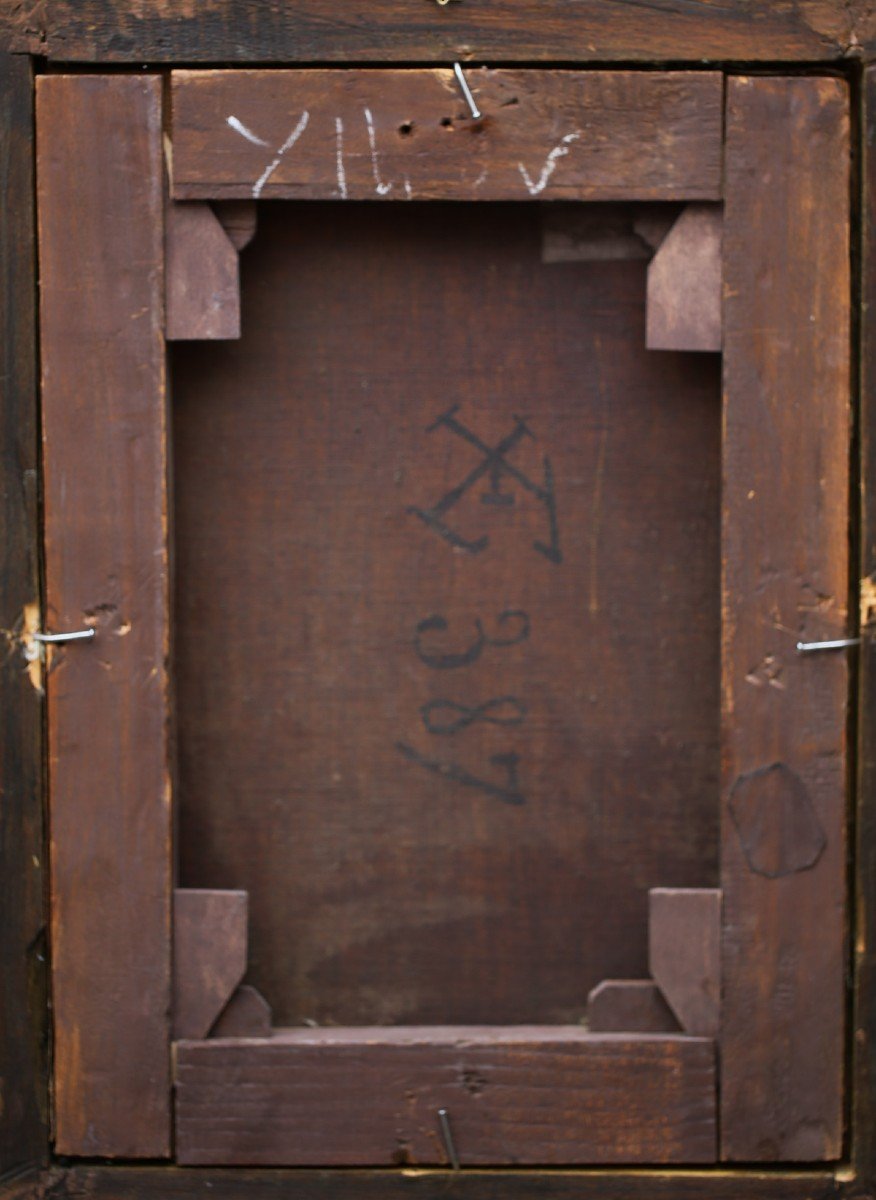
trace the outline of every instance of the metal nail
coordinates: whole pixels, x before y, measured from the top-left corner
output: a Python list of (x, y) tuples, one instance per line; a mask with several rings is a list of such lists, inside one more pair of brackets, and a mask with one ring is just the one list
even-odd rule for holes
[(34, 640), (43, 643), (60, 643), (89, 640), (95, 637), (96, 631), (93, 627), (88, 629), (65, 633), (35, 633), (31, 635)]
[(453, 1170), (458, 1171), (460, 1168), (460, 1163), (455, 1146), (449, 1119), (449, 1112), (444, 1108), (438, 1109), (438, 1115), (442, 1134), (448, 1159)]
[(843, 649), (861, 644), (861, 638), (845, 638), (832, 640), (806, 643), (802, 642), (796, 642), (796, 650), (800, 653)]
[(478, 108), (466, 79), (460, 63), (456, 62), (453, 67), (454, 73), (458, 82), (464, 98), (469, 108), (472, 118), (476, 120), (481, 119), (482, 114)]

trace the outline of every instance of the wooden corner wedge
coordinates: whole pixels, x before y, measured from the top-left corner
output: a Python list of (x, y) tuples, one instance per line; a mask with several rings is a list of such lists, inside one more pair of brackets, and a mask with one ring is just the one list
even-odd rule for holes
[(246, 892), (189, 889), (174, 892), (174, 1010), (173, 1033), (174, 1039), (206, 1037), (245, 974), (247, 963), (247, 924), (248, 900)]
[(718, 1030), (720, 1013), (720, 937), (721, 893), (719, 889), (684, 889), (659, 888), (650, 890), (649, 961), (651, 974), (686, 1034), (714, 1037)]
[(228, 200), (214, 202), (212, 207), (227, 236), (236, 250), (240, 252), (253, 240), (257, 229), (257, 203), (251, 200)]
[(210, 1036), (216, 1038), (265, 1038), (271, 1035), (272, 1012), (269, 1004), (257, 989), (250, 985), (242, 984), (235, 991), (217, 1019), (210, 1032)]
[(224, 340), (240, 338), (240, 310), (239, 277), (237, 250), (213, 209), (207, 203), (180, 203), (169, 201), (166, 215), (166, 336), (168, 340)]
[(722, 347), (722, 238), (723, 218), (722, 205), (699, 203), (686, 206), (658, 248), (648, 268), (647, 283), (647, 348), (653, 350), (694, 351), (720, 351)]
[(588, 1029), (594, 1033), (640, 1033), (679, 1032), (679, 1024), (656, 984), (649, 980), (604, 980), (593, 989), (588, 996), (587, 1011)]

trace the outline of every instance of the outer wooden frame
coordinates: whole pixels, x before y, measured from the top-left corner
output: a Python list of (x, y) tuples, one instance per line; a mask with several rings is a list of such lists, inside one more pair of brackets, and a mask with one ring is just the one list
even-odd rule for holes
[(37, 355), (33, 189), (33, 69), (28, 59), (0, 51), (0, 431), (0, 619), (6, 644), (2, 653), (0, 788), (3, 810), (0, 822), (0, 962), (0, 1074), (4, 1110), (0, 1118), (0, 1178), (40, 1167), (47, 1159), (46, 1046), (47, 1042), (46, 943), (44, 928), (44, 867), (42, 701), (40, 676), (22, 659), (20, 639), (25, 626), (38, 627), (40, 602), (40, 538), (38, 524)]
[(10, 4), (8, 21), (15, 46), (57, 62), (276, 64), (335, 62), (447, 62), (456, 59), (509, 63), (534, 62), (603, 63), (636, 62), (701, 64), (705, 61), (775, 62), (831, 62), (872, 53), (876, 40), (876, 17), (868, 0), (739, 0), (735, 4), (693, 6), (686, 0), (659, 0), (655, 7), (632, 0), (545, 0), (492, 0), (488, 7), (473, 0), (455, 0), (443, 7), (430, 0), (400, 6), (392, 0), (373, 0), (364, 8), (352, 8), (325, 0), (306, 0), (284, 9), (225, 0), (194, 6), (187, 0), (161, 0), (146, 7), (137, 0), (44, 0), (40, 3)]
[[(841, 1153), (844, 864), (844, 661), (795, 659), (793, 640), (843, 636), (845, 625), (849, 360), (847, 203), (848, 123), (845, 89), (837, 79), (737, 79), (729, 81), (726, 143), (723, 756), (725, 766), (723, 844), (725, 1017), (720, 1034), (724, 1058), (723, 1151), (729, 1160), (825, 1160)], [(164, 494), (164, 374), (160, 359), (160, 148), (157, 79), (59, 76), (42, 81), (40, 141), (44, 383), (47, 414), (48, 583), (50, 604), (64, 627), (90, 620), (100, 629), (104, 658), (71, 657), (52, 679), (51, 761), (64, 761), (53, 787), (57, 1143), (66, 1153), (145, 1157), (166, 1151), (168, 1114), (160, 1047), (167, 1042), (169, 862), (166, 787), (167, 530)], [(505, 157), (494, 155), (488, 117), (481, 142), (485, 169), (470, 183), (448, 155), (427, 156), (435, 177), (416, 192), (402, 169), (407, 195), (513, 198), (522, 178), (529, 193), (584, 199), (716, 197), (720, 121), (690, 115), (699, 88), (702, 105), (718, 81), (707, 76), (494, 72), (479, 78), (487, 108), (515, 105), (496, 127)], [(185, 197), (389, 195), (376, 155), (377, 130), (393, 133), (393, 119), (430, 129), (420, 115), (421, 89), (453, 85), (437, 72), (346, 72), (338, 94), (331, 72), (183, 74), (175, 81), (173, 123), (174, 190)], [(296, 1125), (297, 1095), (283, 1091), (290, 1046), (275, 1041), (264, 1047), (185, 1043), (179, 1047), (182, 1161), (277, 1162), (287, 1158), (285, 1125), (250, 1139), (251, 1110), (236, 1098), (256, 1094), (245, 1062), (264, 1059), (272, 1083), (260, 1102)], [(586, 140), (576, 128), (549, 150), (538, 189), (520, 162), (519, 174), (505, 165), (540, 143), (544, 104), (528, 95), (547, 87), (555, 120), (575, 120), (580, 107), (597, 133), (604, 103), (616, 137), (606, 170), (590, 166)], [(316, 108), (331, 135), (344, 125), (333, 104), (365, 115), (368, 139), (345, 175), (325, 136), (290, 154)], [(698, 1135), (653, 1142), (645, 1124), (628, 1141), (634, 1161), (700, 1161), (709, 1155)], [(638, 140), (654, 118), (665, 146), (637, 184)], [(111, 168), (119, 154), (136, 190), (87, 163), (82, 144), (96, 144)], [(244, 1141), (220, 1149), (210, 1122), (240, 1127)], [(84, 323), (71, 322), (71, 301), (94, 263), (96, 274), (83, 294)], [(82, 394), (107, 415), (83, 436)], [(250, 129), (301, 108), (294, 131)], [(95, 447), (82, 436), (97, 440), (99, 460), (89, 478), (71, 467)], [(131, 865), (125, 878), (105, 881), (106, 864), (119, 855)], [(586, 1156), (613, 1162), (609, 1141), (596, 1138)], [(109, 717), (117, 674), (125, 693), (137, 691)], [(470, 1161), (494, 1162), (489, 1135)], [(82, 821), (94, 829), (82, 847), (74, 835)], [(553, 171), (579, 137), (582, 143), (563, 170)], [(560, 1138), (572, 1146), (582, 1135), (572, 1123)], [(677, 1116), (701, 1117), (685, 1098)], [(827, 928), (811, 937), (805, 916)], [(525, 1119), (517, 1117), (516, 1138), (525, 1142)], [(595, 1039), (591, 1052), (616, 1054)]]
[[(856, 990), (851, 1160), (835, 1171), (768, 1174), (739, 1170), (729, 1173), (565, 1172), (560, 1175), (510, 1171), (459, 1176), (453, 1191), (469, 1198), (558, 1196), (655, 1200), (707, 1196), (722, 1200), (745, 1195), (782, 1198), (863, 1197), (876, 1182), (874, 1123), (874, 951), (866, 917), (876, 907), (876, 873), (872, 852), (875, 807), (873, 781), (874, 700), (869, 649), (865, 649), (861, 679), (861, 738), (858, 840), (860, 846), (855, 950)], [(299, 21), (299, 10), (283, 13), (282, 28), (249, 20), (239, 5), (231, 3), (169, 23), (170, 9), (162, 8), (151, 21), (129, 14), (126, 3), (61, 6), (43, 20), (46, 8), (15, 7), (13, 45), (58, 57), (139, 63), (146, 57), (201, 61), (309, 57), (318, 43), (341, 59), (352, 59), (363, 44), (373, 59), (409, 53), (408, 23), (389, 32), (378, 5), (367, 25), (346, 29), (313, 23), (318, 36), (308, 39)], [(605, 21), (605, 7), (597, 14), (605, 39), (583, 48), (584, 57), (649, 61), (659, 54), (680, 61), (709, 47), (719, 57), (838, 60), (865, 33), (854, 4), (828, 3), (807, 7), (806, 16), (769, 4), (770, 18), (785, 30), (784, 37), (763, 39), (754, 4), (735, 16), (709, 13), (690, 17), (686, 6), (667, 4), (670, 16), (689, 20), (684, 35), (666, 46), (661, 17), (641, 16), (641, 5), (617, 4), (618, 20)], [(3, 394), (10, 427), (0, 464), (6, 497), (18, 496), (21, 477), (33, 468), (33, 451), (26, 450), (36, 411), (33, 346), (33, 293), (27, 238), (29, 71), (4, 60), (3, 128), (10, 131), (15, 167), (3, 195), (16, 197), (15, 219), (2, 221), (4, 294), (16, 298), (5, 310), (2, 353), (17, 364), (16, 388)], [(208, 1186), (213, 1196), (353, 1197), (390, 1196), (397, 1190), (421, 1196), (443, 1195), (447, 1178), (444, 1172), (422, 1172), (409, 1179), (395, 1172), (241, 1172), (87, 1167), (55, 1170), (39, 1185), (39, 1195), (113, 1197), (187, 1196)], [(26, 879), (39, 854), (39, 735), (34, 721), (13, 736), (21, 706), (17, 691), (4, 690), (5, 766), (22, 802), (23, 825), (4, 839), (4, 880)], [(21, 1064), (21, 1028), (3, 1025), (3, 1058), (34, 1101), (21, 1110), (3, 1112), (3, 1172), (37, 1162), (46, 1151), (37, 1098), (45, 1090), (39, 1065), (32, 1073)], [(874, 571), (872, 494), (873, 441), (870, 405), (862, 413), (863, 467), (863, 577)], [(6, 906), (3, 928), (8, 964), (26, 951), (38, 969), (38, 907), (33, 905), (19, 918)], [(542, 5), (534, 17), (515, 5), (522, 35), (515, 44), (554, 54), (552, 18)], [(24, 970), (10, 976), (7, 1013), (40, 1026), (41, 999), (25, 986)], [(22, 602), (34, 593), (35, 567), (4, 573), (11, 598), (3, 622), (10, 629)], [(13, 508), (11, 520), (22, 532), (23, 562), (37, 562), (33, 504), (24, 521)], [(867, 264), (876, 214), (869, 185), (864, 236), (867, 293), (873, 292), (873, 273)], [(494, 62), (508, 52), (509, 41), (491, 26), (481, 51)], [(867, 72), (863, 124), (871, 130), (876, 99), (876, 79)], [(865, 383), (873, 373), (872, 319), (864, 323)], [(443, 56), (450, 43), (426, 20), (431, 51)], [(873, 174), (872, 133), (864, 143), (865, 180)], [(7, 1195), (34, 1195), (34, 1183), (7, 1184)], [(556, 52), (574, 57), (582, 48), (561, 38)], [(876, 311), (876, 295), (870, 295), (869, 312)]]

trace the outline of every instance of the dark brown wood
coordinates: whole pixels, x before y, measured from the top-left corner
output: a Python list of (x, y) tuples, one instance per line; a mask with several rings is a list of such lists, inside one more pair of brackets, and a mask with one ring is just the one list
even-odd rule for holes
[(267, 1002), (255, 988), (250, 985), (243, 984), (236, 989), (210, 1031), (210, 1036), (223, 1038), (268, 1037), (271, 1032), (271, 1010)]
[(650, 980), (604, 980), (588, 995), (587, 1016), (587, 1026), (591, 1033), (657, 1032), (678, 1032), (680, 1027), (657, 985)]
[(696, 351), (720, 351), (722, 344), (722, 211), (720, 205), (692, 204), (686, 206), (658, 248), (648, 269), (648, 295), (647, 346), (653, 350)]
[(447, 1110), (458, 1160), (463, 1165), (708, 1162), (715, 1156), (715, 1083), (713, 1042), (670, 1035), (592, 1035), (576, 1027), (434, 1027), (283, 1030), (266, 1042), (225, 1040), (178, 1043), (176, 1058), (177, 1159), (182, 1165), (447, 1164), (449, 1156), (438, 1118), (438, 1109)]
[(848, 96), (842, 80), (738, 78), (728, 81), (726, 188), (724, 237), (725, 353), (723, 652), (723, 892), (722, 1133), (724, 1157), (733, 1160), (807, 1161), (837, 1157), (841, 1151), (845, 934), (845, 726), (847, 667), (844, 653), (797, 655), (795, 642), (841, 637), (847, 632), (848, 549), (849, 353)]
[(655, 231), (660, 230), (660, 240), (668, 232), (683, 206), (679, 204), (585, 204), (556, 202), (541, 208), (542, 232), (542, 260), (547, 263), (594, 261), (613, 261), (627, 259), (649, 259), (653, 256)]
[(861, 328), (860, 423), (861, 455), (860, 524), (860, 622), (862, 638), (858, 684), (858, 771), (855, 816), (856, 885), (852, 919), (854, 983), (852, 1060), (851, 1158), (862, 1187), (876, 1188), (876, 941), (872, 917), (876, 910), (876, 640), (872, 637), (876, 626), (876, 405), (876, 187), (876, 69), (870, 68), (863, 77), (861, 122), (863, 163), (862, 180), (863, 199), (862, 214), (863, 319)]
[(720, 965), (721, 895), (719, 889), (676, 889), (658, 888), (649, 892), (649, 969), (684, 1032), (712, 1038), (718, 1032), (721, 992)]
[[(604, 978), (647, 978), (647, 890), (651, 885), (713, 886), (717, 883), (719, 606), (719, 362), (711, 356), (657, 355), (644, 349), (645, 261), (542, 264), (536, 205), (292, 205), (264, 204), (258, 237), (243, 257), (242, 341), (174, 347), (174, 439), (176, 512), (181, 883), (187, 887), (244, 887), (250, 900), (250, 981), (267, 997), (278, 1024), (576, 1023), (584, 1016), (587, 993)], [(482, 461), (482, 453), (437, 419), (458, 403), (457, 420), (492, 447), (516, 430), (515, 414), (526, 416), (531, 432), (506, 453), (514, 468), (540, 483), (552, 464), (561, 563), (547, 557), (552, 535), (546, 505), (505, 472), (499, 481), (514, 505), (482, 502), (492, 491), (487, 472), (446, 516), (447, 527), (489, 543), (476, 554), (454, 547), (419, 516)], [(518, 753), (517, 785), (496, 755)]]
[(328, 0), (300, 0), (290, 9), (267, 5), (241, 6), (238, 0), (214, 0), (207, 8), (173, 0), (158, 0), (146, 7), (131, 0), (53, 0), (46, 4), (14, 5), (10, 20), (20, 46), (59, 62), (237, 62), (248, 63), (413, 61), (446, 63), (458, 58), (480, 61), (652, 62), (671, 61), (833, 61), (868, 50), (874, 41), (873, 14), (865, 0), (741, 0), (731, 5), (691, 5), (683, 0), (660, 0), (654, 8), (632, 0), (580, 0), (572, 5), (561, 0), (493, 0), (488, 8), (469, 0), (442, 6), (431, 1), (401, 8), (392, 0), (375, 0), (354, 13)]
[(444, 1200), (451, 1185), (453, 1196), (468, 1200), (743, 1200), (830, 1200), (855, 1194), (853, 1185), (844, 1185), (828, 1172), (686, 1169), (682, 1171), (638, 1169), (628, 1173), (621, 1170), (495, 1170), (459, 1171), (450, 1181), (446, 1169), (389, 1170), (229, 1169), (79, 1166), (52, 1172), (43, 1185), (46, 1200), (190, 1200), (193, 1195), (209, 1194), (212, 1200), (429, 1200)]
[(717, 73), (592, 72), (471, 69), (467, 77), (484, 119), (472, 120), (451, 68), (424, 70), (176, 71), (173, 75), (173, 195), (178, 199), (272, 198), (313, 199), (512, 199), (637, 200), (719, 199), (721, 186), (721, 76)]
[(257, 227), (257, 202), (249, 200), (239, 201), (216, 201), (212, 206), (227, 235), (238, 252), (245, 248), (255, 235)]
[(241, 891), (178, 890), (174, 892), (173, 920), (173, 1038), (202, 1038), (206, 1036), (242, 980), (247, 966), (247, 895)]
[(42, 699), (40, 674), (28, 669), (19, 640), (25, 625), (38, 626), (40, 606), (37, 483), (35, 230), (32, 206), (33, 174), (33, 82), (28, 60), (0, 52), (0, 617), (5, 645), (0, 656), (0, 727), (2, 731), (0, 786), (3, 810), (0, 825), (0, 927), (0, 1076), (3, 1102), (0, 1111), (0, 1176), (44, 1162), (47, 1152), (46, 1107), (46, 946), (43, 896), (44, 871)]
[(166, 336), (168, 340), (210, 340), (240, 337), (239, 279), (237, 250), (210, 205), (203, 203), (178, 203), (170, 201), (166, 209), (165, 238)]
[(169, 1150), (170, 859), (170, 788), (167, 737), (168, 596), (162, 245), (161, 81), (157, 78), (113, 76), (48, 76), (38, 79), (38, 158), (44, 435), (47, 626), (58, 631), (95, 627), (95, 641), (56, 649), (49, 678), (55, 1142), (59, 1154), (160, 1157)]

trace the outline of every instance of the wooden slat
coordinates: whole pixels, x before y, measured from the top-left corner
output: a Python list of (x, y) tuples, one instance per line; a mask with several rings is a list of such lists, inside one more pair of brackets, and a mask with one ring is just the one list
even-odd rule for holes
[(264, 198), (430, 199), (715, 199), (720, 197), (721, 79), (717, 73), (668, 73), (472, 70), (467, 75), (484, 120), (472, 121), (451, 69), (416, 70), (180, 71), (173, 75), (173, 195), (178, 199)]
[(173, 929), (173, 1038), (202, 1038), (206, 1036), (244, 976), (247, 963), (247, 894), (243, 891), (224, 891), (200, 889), (177, 889), (174, 893)]
[(0, 54), (0, 624), (8, 640), (0, 659), (0, 727), (2, 731), (0, 779), (3, 813), (0, 823), (0, 1009), (0, 1078), (3, 1082), (0, 1116), (0, 1175), (43, 1161), (47, 1155), (46, 1104), (46, 946), (44, 934), (43, 711), (39, 672), (28, 670), (15, 636), (38, 621), (39, 587), (35, 236), (32, 197), (33, 80), (30, 63), (21, 56)]
[(462, 1165), (707, 1162), (715, 1157), (715, 1085), (713, 1044), (706, 1040), (664, 1035), (591, 1035), (575, 1027), (411, 1027), (283, 1030), (266, 1042), (222, 1040), (178, 1043), (176, 1077), (178, 1161), (183, 1164), (286, 1165), (448, 1164), (436, 1112), (447, 1109), (456, 1150)]
[(95, 626), (96, 640), (56, 651), (49, 680), (52, 933), (56, 1150), (64, 1155), (161, 1156), (169, 1150), (170, 856), (170, 789), (167, 740), (168, 589), (166, 531), (165, 382), (162, 318), (162, 165), (160, 135), (161, 82), (157, 77), (42, 76), (37, 91), (45, 489), (46, 582), (49, 624), (59, 631)]
[(296, 1168), (287, 1170), (141, 1167), (133, 1168), (86, 1165), (55, 1169), (42, 1186), (44, 1200), (69, 1200), (70, 1195), (85, 1200), (190, 1200), (194, 1196), (208, 1195), (211, 1200), (446, 1200), (449, 1191), (454, 1200), (802, 1200), (835, 1200), (855, 1194), (830, 1171), (770, 1171), (694, 1169), (684, 1170), (578, 1170), (486, 1169), (458, 1172), (450, 1182), (446, 1169), (403, 1171), (397, 1169), (337, 1170)]
[(685, 1033), (714, 1037), (718, 1030), (720, 999), (720, 927), (721, 895), (718, 889), (656, 888), (649, 891), (649, 968), (652, 976)]
[(54, 0), (48, 5), (11, 5), (23, 47), (57, 61), (190, 62), (430, 61), (443, 63), (458, 58), (493, 61), (687, 61), (836, 61), (852, 49), (859, 52), (873, 41), (873, 16), (866, 4), (844, 0), (739, 0), (732, 4), (692, 4), (687, 0), (658, 0), (650, 6), (635, 0), (492, 0), (487, 9), (468, 0), (443, 6), (433, 2), (401, 7), (396, 0), (377, 0), (352, 11), (332, 0), (296, 0), (295, 6), (241, 5), (240, 0), (212, 0), (208, 7), (175, 0), (159, 0), (147, 6), (133, 0)]
[(729, 80), (724, 243), (725, 399), (723, 551), (723, 948), (722, 1123), (724, 1157), (733, 1160), (809, 1161), (838, 1156), (841, 1150), (845, 873), (845, 728), (847, 665), (844, 653), (797, 655), (795, 641), (841, 637), (846, 633), (848, 560), (849, 342), (848, 110), (846, 86), (837, 79), (738, 78)]

